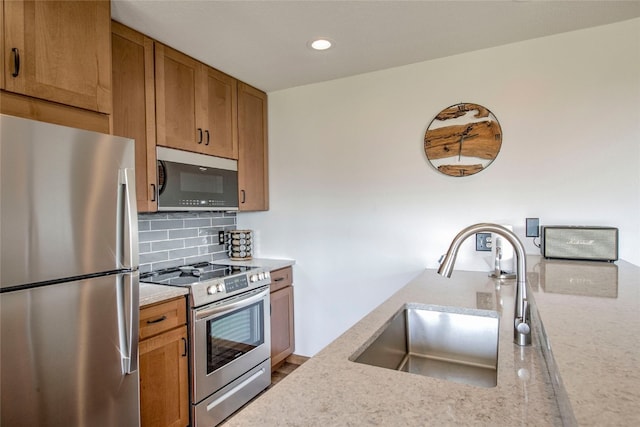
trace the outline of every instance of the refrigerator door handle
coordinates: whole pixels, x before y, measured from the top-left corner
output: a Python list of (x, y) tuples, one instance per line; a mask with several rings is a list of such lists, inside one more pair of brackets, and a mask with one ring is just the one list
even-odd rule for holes
[(122, 367), (122, 373), (126, 375), (135, 373), (138, 369), (138, 351), (139, 329), (139, 273), (135, 272), (128, 274), (122, 274), (118, 276), (118, 310), (119, 336)]
[(135, 270), (138, 266), (139, 262), (137, 243), (138, 228), (137, 219), (136, 185), (135, 174), (133, 169), (126, 168), (119, 171), (119, 185), (118, 204), (119, 208), (118, 229), (118, 249), (120, 253), (118, 255), (118, 260), (122, 268)]

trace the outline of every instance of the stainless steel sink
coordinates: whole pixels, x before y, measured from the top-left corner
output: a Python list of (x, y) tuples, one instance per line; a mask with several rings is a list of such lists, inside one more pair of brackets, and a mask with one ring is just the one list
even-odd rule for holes
[(494, 311), (409, 303), (402, 307), (372, 338), (370, 343), (355, 353), (350, 359), (355, 362), (473, 385), (484, 387), (496, 387), (497, 380), (499, 314)]

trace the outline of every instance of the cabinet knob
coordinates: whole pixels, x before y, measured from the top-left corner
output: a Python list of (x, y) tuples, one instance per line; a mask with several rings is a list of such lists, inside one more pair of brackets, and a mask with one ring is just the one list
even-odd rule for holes
[(205, 146), (206, 144), (208, 147), (210, 140), (210, 135), (209, 130), (205, 130), (206, 138)]
[(199, 128), (197, 129), (198, 133), (198, 139), (197, 144), (202, 144), (203, 140), (203, 132), (202, 128)]

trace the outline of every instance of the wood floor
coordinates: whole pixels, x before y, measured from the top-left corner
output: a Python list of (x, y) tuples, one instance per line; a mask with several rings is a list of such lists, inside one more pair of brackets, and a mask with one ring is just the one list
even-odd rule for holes
[(273, 371), (271, 375), (271, 384), (269, 388), (272, 387), (296, 369), (309, 358), (303, 358), (303, 357), (294, 355), (288, 358)]

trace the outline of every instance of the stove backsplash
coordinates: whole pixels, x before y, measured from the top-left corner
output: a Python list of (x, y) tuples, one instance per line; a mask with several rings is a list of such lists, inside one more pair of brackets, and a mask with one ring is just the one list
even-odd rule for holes
[(218, 231), (236, 230), (236, 212), (164, 212), (163, 213), (139, 214), (138, 218), (139, 236), (140, 272), (143, 273), (155, 270), (194, 263), (229, 258), (223, 245), (218, 244)]

